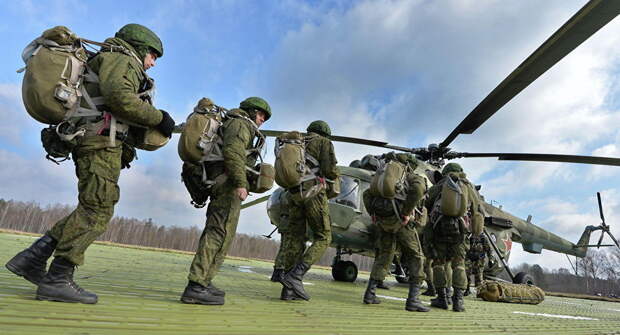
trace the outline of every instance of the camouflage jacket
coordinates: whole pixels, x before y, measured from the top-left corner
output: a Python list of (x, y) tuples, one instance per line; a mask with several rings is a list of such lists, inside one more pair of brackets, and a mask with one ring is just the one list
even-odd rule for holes
[(246, 167), (253, 167), (256, 163), (257, 156), (253, 155), (247, 155), (245, 151), (253, 149), (253, 145), (254, 139), (258, 133), (258, 129), (254, 123), (248, 119), (248, 114), (244, 111), (240, 109), (232, 109), (229, 113), (229, 118), (223, 123), (223, 144), (224, 168), (231, 183), (235, 188), (244, 188), (249, 189), (249, 184), (246, 174)]
[(318, 134), (311, 132), (309, 134), (310, 140), (307, 144), (305, 149), (308, 154), (318, 160), (320, 169), (318, 175), (331, 180), (336, 180), (339, 176), (339, 170), (337, 166), (337, 162), (333, 145), (329, 139)]
[[(99, 84), (86, 83), (86, 88), (91, 96), (103, 96), (105, 105), (104, 109), (116, 117), (141, 126), (148, 127), (156, 126), (162, 119), (162, 113), (149, 102), (139, 98), (137, 94), (144, 91), (149, 79), (143, 69), (143, 64), (136, 58), (118, 51), (113, 52), (104, 49), (89, 61), (88, 65), (99, 77)], [(132, 46), (120, 38), (109, 38), (104, 43), (123, 46), (137, 55), (138, 54)]]
[(489, 243), (484, 233), (477, 237), (473, 236), (470, 239), (470, 248), (467, 254), (467, 258), (473, 261), (484, 259), (487, 256), (491, 257), (491, 248)]

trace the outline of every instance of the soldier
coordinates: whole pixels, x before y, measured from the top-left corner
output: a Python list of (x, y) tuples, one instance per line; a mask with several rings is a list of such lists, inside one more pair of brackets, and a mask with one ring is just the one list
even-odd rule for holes
[[(122, 120), (144, 128), (155, 128), (167, 137), (171, 136), (175, 123), (168, 113), (153, 106), (150, 99), (139, 94), (150, 88), (152, 81), (144, 72), (156, 64), (156, 60), (163, 56), (163, 46), (158, 36), (146, 27), (136, 24), (127, 24), (105, 42), (114, 46), (112, 49), (105, 47), (88, 62), (89, 70), (98, 75), (99, 83), (86, 83), (86, 89), (91, 97), (102, 97), (102, 103), (97, 104), (97, 109), (117, 119), (115, 141), (110, 140), (110, 123), (105, 116), (84, 117), (80, 124), (87, 131), (71, 153), (75, 165), (78, 182), (78, 206), (71, 214), (57, 222), (45, 235), (10, 260), (6, 265), (9, 270), (38, 286), (36, 299), (94, 304), (98, 301), (97, 294), (81, 289), (73, 280), (75, 266), (84, 264), (84, 253), (94, 240), (104, 232), (113, 215), (114, 207), (119, 199), (118, 180), (121, 168), (129, 167), (129, 162), (134, 158), (135, 150), (132, 144), (139, 129), (122, 124)], [(46, 273), (46, 262), (55, 250), (55, 257)]]
[[(283, 232), (283, 238), (281, 247), (284, 251), (284, 265), (295, 264), (290, 268), (285, 268), (286, 272), (280, 281), (283, 286), (281, 293), (281, 300), (310, 299), (303, 286), (303, 277), (313, 264), (321, 258), (331, 241), (331, 226), (329, 217), (328, 200), (326, 189), (326, 183), (338, 180), (339, 173), (333, 145), (329, 139), (331, 132), (329, 125), (325, 121), (318, 120), (312, 122), (307, 128), (307, 132), (305, 152), (317, 162), (319, 168), (315, 178), (302, 183), (300, 187), (294, 187), (288, 190), (289, 216), (289, 223), (288, 232)], [(305, 250), (306, 234), (308, 227), (312, 232), (312, 245)], [(316, 186), (319, 186), (317, 194), (306, 196), (311, 189), (317, 190)]]
[[(442, 174), (443, 178), (429, 190), (429, 196), (424, 204), (430, 212), (430, 220), (425, 230), (424, 238), (428, 249), (426, 255), (433, 259), (434, 284), (438, 297), (431, 300), (431, 306), (448, 309), (447, 277), (444, 264), (451, 261), (452, 275), (452, 284), (454, 291), (452, 298), (453, 311), (459, 312), (464, 311), (463, 296), (467, 283), (465, 269), (465, 257), (470, 244), (466, 236), (469, 232), (469, 222), (480, 219), (476, 213), (480, 213), (479, 202), (476, 191), (466, 177), (460, 165), (453, 163), (449, 163), (444, 167)], [(459, 198), (463, 202), (464, 216), (450, 216), (446, 214), (447, 208), (442, 209), (441, 206), (449, 207), (440, 198), (450, 198), (444, 194), (444, 183), (448, 183), (449, 179), (460, 186), (465, 199)]]
[(387, 273), (387, 264), (391, 263), (394, 257), (396, 245), (400, 247), (402, 258), (407, 264), (409, 271), (409, 292), (405, 310), (410, 311), (427, 312), (431, 309), (424, 307), (418, 297), (421, 285), (424, 280), (423, 264), (424, 258), (415, 225), (414, 216), (414, 209), (423, 197), (426, 189), (425, 180), (413, 172), (417, 164), (412, 156), (405, 154), (395, 154), (391, 153), (385, 156), (386, 160), (394, 160), (406, 166), (406, 186), (404, 190), (405, 195), (404, 200), (392, 200), (385, 198), (369, 189), (363, 193), (364, 205), (379, 226), (379, 253), (374, 261), (368, 285), (363, 298), (364, 304), (379, 304), (380, 300), (376, 296), (376, 290), (378, 282), (384, 280)]
[(470, 294), (470, 278), (473, 273), (475, 286), (477, 287), (482, 283), (483, 279), (484, 268), (486, 263), (487, 255), (489, 260), (492, 259), (491, 248), (484, 232), (477, 237), (472, 234), (470, 238), (470, 248), (467, 254), (467, 260), (470, 266), (466, 268), (467, 272), (467, 288), (464, 294), (466, 296)]
[(254, 139), (260, 134), (258, 128), (272, 116), (270, 105), (260, 97), (250, 97), (240, 103), (239, 109), (233, 109), (228, 112), (228, 118), (221, 127), (223, 144), (222, 145), (223, 161), (206, 165), (208, 175), (216, 180), (216, 184), (212, 187), (209, 204), (207, 210), (205, 227), (202, 233), (197, 250), (189, 270), (188, 283), (181, 297), (182, 303), (210, 305), (224, 305), (225, 292), (212, 285), (212, 281), (222, 264), (236, 232), (240, 211), (241, 202), (247, 198), (248, 194), (249, 184), (246, 173), (246, 167), (254, 167), (257, 159), (257, 151), (254, 147)]

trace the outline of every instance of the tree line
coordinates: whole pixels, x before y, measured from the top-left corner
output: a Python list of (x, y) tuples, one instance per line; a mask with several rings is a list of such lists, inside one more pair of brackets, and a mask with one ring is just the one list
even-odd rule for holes
[[(571, 270), (564, 268), (549, 270), (536, 264), (532, 265), (525, 263), (511, 269), (514, 273), (525, 272), (531, 275), (538, 286), (547, 291), (571, 293), (594, 294), (609, 296), (620, 296), (620, 249), (615, 248), (611, 250), (598, 249), (590, 249), (585, 257), (573, 262)], [(194, 226), (189, 227), (167, 226), (156, 224), (150, 219), (143, 220), (123, 217), (114, 217), (109, 224), (107, 231), (97, 240), (125, 244), (195, 252), (203, 228)], [(42, 234), (48, 230), (60, 219), (72, 212), (75, 207), (59, 204), (42, 206), (34, 202), (24, 202), (0, 199), (0, 228)], [(260, 236), (237, 233), (229, 252), (229, 256), (274, 260), (279, 247), (280, 242)], [(374, 258), (357, 255), (343, 256), (354, 261), (360, 270), (370, 271)], [(317, 264), (326, 266), (330, 266), (336, 253), (335, 248), (329, 248)], [(508, 279), (504, 272), (502, 277)]]
[[(199, 239), (203, 228), (194, 226), (189, 227), (167, 226), (156, 224), (150, 219), (140, 219), (115, 216), (108, 225), (106, 232), (99, 237), (98, 241), (107, 241), (116, 243), (194, 252), (197, 248)], [(34, 202), (24, 202), (0, 199), (0, 228), (19, 231), (43, 234), (48, 230), (59, 220), (72, 212), (75, 207), (57, 204), (44, 206)], [(276, 257), (279, 247), (279, 242), (272, 239), (267, 239), (261, 236), (237, 233), (228, 254), (232, 256), (272, 260)], [(373, 259), (368, 257), (357, 255), (353, 255), (349, 258), (356, 263), (361, 270), (370, 270)], [(330, 266), (336, 253), (335, 249), (330, 248), (317, 264), (321, 265)]]

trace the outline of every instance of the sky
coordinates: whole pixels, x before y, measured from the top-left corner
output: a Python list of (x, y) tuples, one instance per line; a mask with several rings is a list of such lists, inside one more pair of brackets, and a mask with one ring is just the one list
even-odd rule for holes
[[(162, 38), (165, 54), (149, 72), (157, 83), (156, 106), (167, 111), (180, 124), (201, 97), (209, 97), (219, 105), (231, 108), (248, 96), (262, 96), (272, 105), (273, 117), (262, 128), (280, 130), (304, 129), (312, 120), (321, 119), (329, 122), (333, 134), (381, 140), (400, 146), (421, 147), (442, 141), (460, 121), (501, 81), (584, 4), (584, 0), (512, 1), (474, 0), (412, 1), (179, 1), (0, 1), (0, 34), (4, 37), (0, 65), (0, 198), (46, 203), (76, 204), (77, 187), (72, 162), (56, 166), (45, 159), (38, 135), (43, 125), (28, 116), (21, 101), (21, 55), (22, 49), (45, 29), (63, 24), (84, 38), (103, 42), (128, 22), (146, 25)], [(553, 153), (620, 157), (620, 110), (618, 73), (620, 64), (620, 18), (611, 22), (513, 99), (472, 135), (460, 135), (451, 145), (456, 151)], [(620, 231), (620, 168), (574, 164), (503, 162), (487, 158), (457, 160), (487, 200), (520, 217), (534, 216), (531, 221), (575, 243), (586, 225), (599, 224), (596, 191), (602, 192), (605, 216), (614, 233)], [(154, 152), (139, 152), (139, 159), (120, 175), (121, 199), (114, 214), (143, 219), (170, 226), (203, 226), (205, 210), (194, 209), (180, 179), (181, 162), (177, 154), (177, 136), (166, 147)], [(536, 263), (548, 268), (570, 267), (564, 255), (544, 250), (542, 256), (528, 254), (516, 243), (509, 263)], [(238, 232), (262, 235), (272, 230), (264, 206), (259, 205), (242, 212)], [(382, 153), (382, 149), (335, 143), (336, 154), (342, 166), (368, 153)], [(267, 142), (267, 161), (273, 161), (273, 141)]]

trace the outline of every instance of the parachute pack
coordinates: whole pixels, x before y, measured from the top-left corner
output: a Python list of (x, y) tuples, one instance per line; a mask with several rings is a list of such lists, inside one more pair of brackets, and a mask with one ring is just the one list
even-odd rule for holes
[(495, 281), (484, 281), (477, 289), (477, 296), (485, 301), (530, 304), (538, 304), (544, 301), (545, 295), (543, 290), (536, 286), (528, 284), (517, 284)]
[(296, 130), (279, 136), (276, 140), (275, 155), (275, 180), (278, 185), (284, 188), (288, 189), (299, 186), (304, 182), (311, 180), (316, 178), (316, 174), (319, 170), (319, 164), (317, 160), (306, 152), (305, 147), (308, 139)]
[[(48, 157), (68, 157), (71, 150), (76, 144), (79, 138), (85, 135), (100, 134), (104, 128), (109, 129), (110, 145), (115, 146), (116, 134), (126, 134), (130, 125), (117, 119), (111, 114), (100, 109), (105, 104), (102, 96), (90, 96), (85, 87), (84, 82), (99, 84), (98, 74), (88, 69), (87, 61), (97, 53), (87, 50), (87, 46), (93, 49), (92, 45), (104, 47), (114, 52), (122, 52), (142, 62), (134, 53), (123, 47), (80, 38), (65, 26), (57, 26), (43, 32), (42, 35), (28, 44), (22, 53), (22, 58), (26, 66), (17, 72), (25, 72), (22, 84), (22, 99), (28, 114), (37, 121), (51, 126), (41, 137), (46, 139), (43, 144), (46, 149), (51, 147), (64, 149), (48, 152)], [(154, 150), (168, 143), (168, 138), (153, 129), (144, 129), (137, 147), (146, 150)], [(151, 79), (148, 91), (138, 94), (141, 98), (150, 100), (154, 86)], [(59, 140), (66, 141), (64, 144), (51, 142)], [(51, 130), (57, 133), (52, 137)]]
[[(223, 171), (210, 175), (208, 166), (218, 162), (223, 162), (223, 139), (222, 126), (227, 119), (235, 117), (245, 118), (254, 125), (254, 121), (235, 114), (222, 107), (215, 105), (209, 98), (202, 98), (187, 119), (183, 127), (178, 144), (178, 154), (183, 162), (182, 180), (191, 196), (194, 207), (199, 208), (204, 207), (214, 184), (225, 182), (226, 176)], [(247, 168), (250, 185), (249, 192), (264, 193), (273, 187), (275, 172), (273, 166), (267, 163), (262, 162), (252, 169)], [(254, 149), (247, 151), (246, 155), (258, 154), (258, 158), (262, 158), (259, 153), (264, 144), (264, 137), (258, 132), (258, 140), (255, 144)]]
[[(372, 178), (369, 189), (374, 198), (371, 201), (371, 209), (376, 215), (383, 216), (393, 215), (400, 216), (400, 207), (398, 201), (406, 200), (406, 194), (408, 186), (407, 181), (407, 166), (394, 160), (390, 160), (386, 162), (383, 160), (379, 160), (377, 169)], [(389, 201), (392, 206), (386, 206)], [(392, 209), (386, 209), (390, 207)]]

